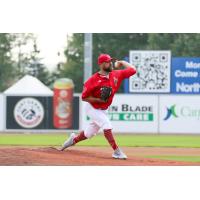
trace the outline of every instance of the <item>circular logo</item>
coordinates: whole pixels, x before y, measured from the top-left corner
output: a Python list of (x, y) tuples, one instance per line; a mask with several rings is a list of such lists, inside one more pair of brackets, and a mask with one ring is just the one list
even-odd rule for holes
[(44, 117), (44, 109), (42, 105), (37, 99), (33, 98), (23, 98), (15, 105), (14, 112), (14, 117), (17, 123), (21, 126), (25, 128), (33, 128), (38, 126), (42, 121)]
[(67, 97), (68, 93), (66, 90), (61, 90), (60, 92), (60, 96), (63, 98)]
[(72, 111), (72, 107), (70, 103), (69, 102), (61, 101), (60, 101), (57, 106), (56, 109), (56, 113), (59, 117), (63, 119), (68, 118)]

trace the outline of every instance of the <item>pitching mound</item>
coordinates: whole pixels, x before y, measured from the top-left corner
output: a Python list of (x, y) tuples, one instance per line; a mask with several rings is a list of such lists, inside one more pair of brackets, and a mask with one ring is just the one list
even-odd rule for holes
[(200, 155), (200, 149), (169, 148), (146, 148), (140, 147), (136, 148), (130, 147), (124, 147), (123, 150), (127, 154), (128, 158), (127, 160), (116, 160), (111, 157), (112, 151), (110, 147), (82, 147), (76, 146), (70, 148), (63, 152), (58, 151), (54, 148), (45, 148), (5, 147), (0, 147), (0, 165), (25, 166), (23, 165), (33, 166), (37, 165), (56, 166), (64, 165), (79, 166), (138, 166), (177, 166), (196, 165), (200, 165), (200, 163), (185, 162), (171, 161), (156, 159), (146, 158), (142, 156), (146, 155), (155, 155), (156, 153), (160, 155), (165, 155), (174, 153), (176, 155)]

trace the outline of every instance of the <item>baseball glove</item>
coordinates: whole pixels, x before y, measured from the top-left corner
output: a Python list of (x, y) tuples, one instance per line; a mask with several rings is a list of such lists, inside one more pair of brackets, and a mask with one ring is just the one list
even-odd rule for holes
[(101, 99), (105, 101), (106, 102), (111, 95), (112, 91), (112, 88), (110, 87), (104, 86), (102, 87), (101, 88)]

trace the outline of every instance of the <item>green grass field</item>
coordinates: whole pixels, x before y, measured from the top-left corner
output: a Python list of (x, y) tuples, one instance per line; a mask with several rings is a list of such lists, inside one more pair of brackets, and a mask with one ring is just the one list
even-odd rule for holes
[[(115, 137), (117, 141), (120, 146), (139, 147), (182, 147), (199, 148), (200, 146), (200, 136), (196, 136), (194, 135), (190, 136), (184, 135), (115, 135)], [(0, 134), (0, 145), (10, 145), (17, 146), (15, 145), (28, 146), (57, 146), (61, 145), (68, 136), (67, 134), (63, 134), (57, 133), (59, 134)], [(105, 136), (99, 135), (87, 140), (86, 140), (78, 144), (80, 146), (107, 146), (108, 144), (104, 137)]]
[(167, 155), (161, 155), (163, 156), (159, 155), (152, 155), (154, 156), (150, 155), (152, 156), (144, 156), (147, 158), (156, 158), (164, 160), (171, 160), (178, 161), (193, 162), (200, 162), (200, 156), (183, 156)]
[[(196, 135), (189, 136), (187, 135), (115, 135), (117, 141), (120, 146), (135, 147), (173, 147), (196, 148), (200, 148), (200, 136)], [(59, 134), (0, 134), (0, 146), (60, 146), (65, 140), (68, 136), (67, 134), (63, 134), (57, 133)], [(200, 156), (189, 156), (159, 155), (159, 152), (158, 155), (149, 155), (145, 156), (145, 157), (181, 161), (196, 162), (200, 162)], [(109, 146), (103, 135), (99, 135), (92, 138), (93, 139), (86, 140), (78, 144), (78, 146)]]

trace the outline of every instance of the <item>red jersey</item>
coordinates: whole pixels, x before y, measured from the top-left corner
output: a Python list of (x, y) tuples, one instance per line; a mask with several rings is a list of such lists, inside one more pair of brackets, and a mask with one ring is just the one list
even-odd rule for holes
[(84, 84), (84, 86), (82, 94), (82, 99), (87, 97), (92, 96), (98, 98), (100, 98), (100, 90), (102, 86), (112, 87), (112, 92), (107, 102), (103, 103), (90, 103), (94, 108), (99, 109), (105, 110), (106, 109), (111, 105), (114, 95), (118, 90), (122, 81), (127, 78), (128, 78), (136, 73), (136, 71), (134, 68), (130, 67), (127, 68), (123, 70), (114, 70), (109, 73), (108, 76), (104, 75), (102, 75), (98, 72), (92, 75)]

